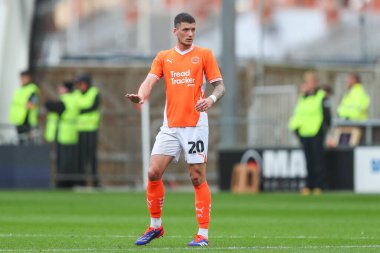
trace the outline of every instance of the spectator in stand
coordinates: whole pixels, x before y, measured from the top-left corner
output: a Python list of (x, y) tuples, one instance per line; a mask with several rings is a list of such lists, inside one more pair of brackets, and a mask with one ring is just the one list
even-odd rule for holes
[[(100, 94), (97, 88), (92, 85), (91, 75), (85, 74), (81, 74), (76, 77), (75, 82), (78, 89), (75, 93), (80, 108), (78, 119), (79, 143), (78, 142), (79, 150), (79, 169), (83, 176), (90, 176), (87, 178), (91, 178), (91, 182), (87, 182), (88, 185), (95, 186), (99, 186), (99, 182), (97, 170), (97, 152), (98, 134), (100, 119), (100, 103), (101, 101)], [(85, 180), (83, 180), (83, 184), (85, 184)]]
[(339, 105), (337, 110), (339, 118), (344, 119), (355, 121), (363, 121), (368, 119), (368, 112), (370, 101), (370, 99), (361, 82), (359, 75), (354, 73), (350, 73), (347, 78), (348, 90), (342, 99)]
[(79, 109), (76, 97), (73, 92), (73, 82), (65, 82), (58, 87), (59, 100), (55, 101), (49, 101), (44, 105), (49, 112), (47, 118), (47, 122), (45, 132), (45, 139), (49, 142), (56, 142), (57, 175), (56, 186), (59, 187), (71, 187), (75, 186), (78, 175), (78, 148), (77, 144), (78, 142), (77, 119), (79, 113)]
[(307, 176), (306, 187), (302, 189), (301, 194), (304, 195), (309, 195), (313, 189), (315, 195), (320, 195), (325, 185), (325, 166), (324, 143), (325, 135), (331, 123), (331, 119), (330, 104), (327, 98), (325, 91), (317, 87), (317, 78), (314, 72), (306, 72), (304, 75), (304, 83), (301, 87), (301, 92), (293, 115), (289, 121), (289, 128), (295, 132), (299, 139), (303, 147), (306, 160)]
[(37, 85), (32, 82), (32, 76), (30, 71), (24, 71), (20, 73), (20, 78), (22, 86), (16, 90), (13, 96), (10, 109), (10, 122), (15, 125), (18, 135), (18, 140), (20, 145), (23, 145), (31, 143), (35, 141), (36, 136), (33, 135), (34, 130), (37, 128), (38, 122), (38, 111), (39, 93), (39, 89)]

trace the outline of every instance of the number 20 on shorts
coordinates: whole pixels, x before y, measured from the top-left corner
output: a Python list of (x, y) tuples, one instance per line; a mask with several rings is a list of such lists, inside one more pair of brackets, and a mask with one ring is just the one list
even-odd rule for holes
[(189, 154), (202, 153), (204, 150), (204, 145), (203, 141), (200, 140), (196, 142), (190, 141), (189, 140), (188, 144), (191, 145), (189, 150), (188, 152)]

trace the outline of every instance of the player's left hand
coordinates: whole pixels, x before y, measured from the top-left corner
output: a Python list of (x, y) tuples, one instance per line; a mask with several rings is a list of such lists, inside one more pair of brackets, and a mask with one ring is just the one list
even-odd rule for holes
[(198, 100), (195, 106), (196, 111), (201, 112), (203, 112), (209, 109), (214, 103), (214, 101), (210, 98), (209, 97), (202, 99)]

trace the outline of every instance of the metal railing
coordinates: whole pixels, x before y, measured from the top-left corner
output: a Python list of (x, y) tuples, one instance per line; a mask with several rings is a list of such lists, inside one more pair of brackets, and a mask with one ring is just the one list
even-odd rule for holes
[(16, 127), (10, 124), (2, 123), (0, 123), (0, 145), (19, 145), (20, 143), (23, 145), (37, 145), (42, 143), (42, 136), (41, 129), (37, 128), (33, 128), (27, 133), (17, 134)]
[(380, 120), (376, 119), (371, 119), (364, 121), (354, 121), (338, 119), (334, 119), (333, 122), (333, 126), (336, 127), (359, 127), (364, 129), (364, 143), (365, 145), (369, 145), (378, 144), (378, 140), (375, 140), (374, 135), (375, 128), (376, 128), (380, 129)]

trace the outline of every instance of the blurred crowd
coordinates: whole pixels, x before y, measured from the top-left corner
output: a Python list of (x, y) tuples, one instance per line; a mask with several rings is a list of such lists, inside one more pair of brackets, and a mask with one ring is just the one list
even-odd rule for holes
[(92, 85), (91, 75), (85, 74), (79, 74), (73, 80), (63, 81), (57, 88), (57, 95), (58, 99), (49, 99), (43, 103), (40, 99), (40, 91), (37, 85), (33, 81), (30, 71), (23, 71), (20, 75), (21, 87), (14, 92), (10, 109), (10, 122), (15, 125), (18, 136), (18, 141), (19, 145), (26, 145), (38, 143), (38, 135), (36, 134), (38, 126), (38, 116), (40, 107), (43, 106), (47, 111), (46, 122), (43, 135), (46, 142), (51, 143), (56, 155), (56, 178), (55, 182), (57, 187), (90, 186), (99, 186), (97, 167), (97, 151), (98, 133), (100, 118), (100, 95), (98, 89)]
[[(345, 135), (338, 135), (338, 139), (335, 139), (331, 136), (326, 137), (331, 126), (331, 108), (330, 97), (332, 93), (331, 87), (327, 85), (319, 85), (317, 75), (313, 72), (309, 71), (304, 74), (304, 82), (301, 86), (298, 101), (293, 114), (289, 121), (289, 127), (297, 136), (303, 148), (306, 160), (307, 176), (306, 187), (302, 189), (302, 195), (309, 195), (313, 190), (315, 194), (320, 194), (325, 185), (325, 146), (334, 146), (338, 144), (346, 144), (342, 138)], [(354, 72), (347, 75), (347, 90), (341, 100), (337, 110), (337, 114), (340, 119), (354, 122), (367, 120), (370, 99), (361, 82), (360, 76)]]

